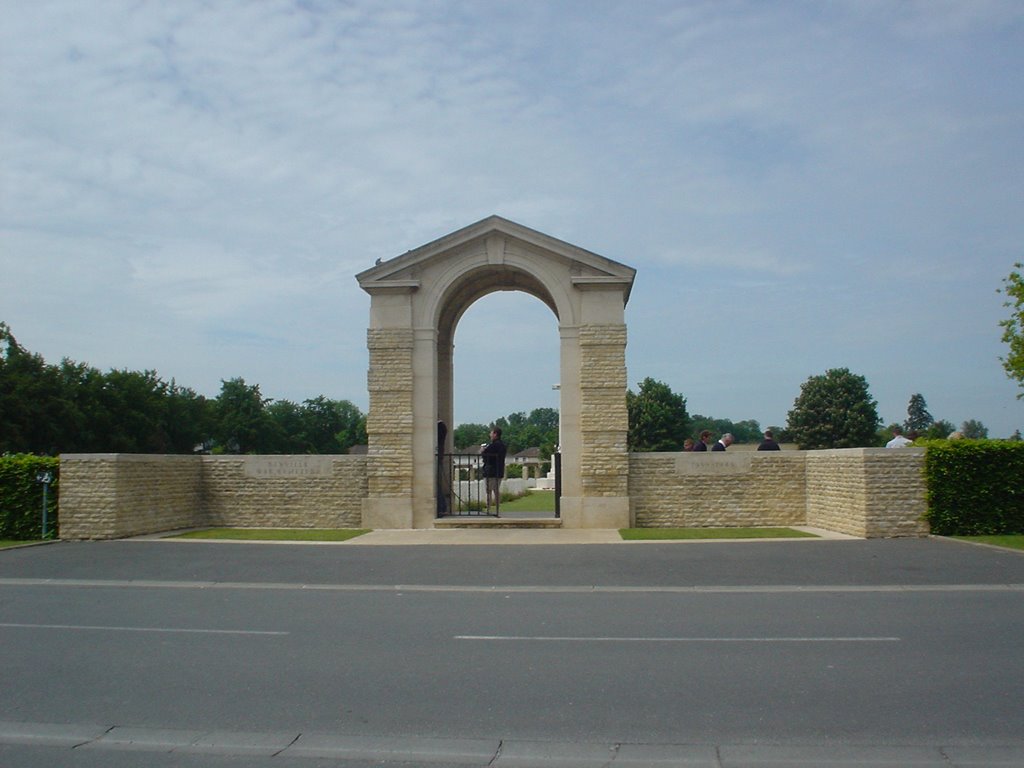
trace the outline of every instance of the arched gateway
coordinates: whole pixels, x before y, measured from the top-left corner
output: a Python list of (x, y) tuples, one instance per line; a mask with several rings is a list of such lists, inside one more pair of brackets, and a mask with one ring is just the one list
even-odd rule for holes
[(368, 491), (363, 510), (363, 525), (372, 528), (430, 528), (435, 521), (435, 447), (438, 420), (453, 427), (453, 339), (459, 319), (475, 301), (497, 290), (523, 291), (543, 301), (557, 317), (560, 337), (560, 403), (562, 466), (561, 514), (564, 527), (624, 528), (631, 522), (629, 505), (624, 311), (636, 270), (494, 215), (356, 275), (360, 286), (371, 295), (369, 330)]

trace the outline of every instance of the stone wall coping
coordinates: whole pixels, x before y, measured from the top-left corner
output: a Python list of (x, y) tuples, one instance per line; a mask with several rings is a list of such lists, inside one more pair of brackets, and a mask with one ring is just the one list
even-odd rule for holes
[[(755, 457), (792, 459), (809, 457), (828, 456), (875, 456), (890, 455), (894, 456), (905, 455), (924, 455), (928, 449), (924, 447), (910, 447), (895, 449), (880, 447), (876, 448), (856, 448), (801, 450), (764, 451), (748, 450), (735, 450), (726, 452), (725, 455), (750, 455)], [(690, 452), (680, 451), (667, 451), (663, 452), (631, 452), (630, 456), (641, 460), (673, 457), (686, 455)], [(720, 454), (709, 450), (708, 452), (697, 452), (695, 456), (708, 456)]]
[(726, 452), (709, 451), (692, 453), (684, 451), (646, 452), (629, 452), (630, 459), (648, 460), (665, 459), (679, 457), (692, 456), (696, 459), (702, 457), (727, 456), (749, 456), (759, 458), (783, 458), (789, 460), (802, 460), (812, 453), (821, 453), (816, 452), (789, 450), (766, 452), (760, 452), (752, 450), (741, 450)]
[(801, 452), (813, 456), (827, 456), (836, 455), (840, 456), (844, 455), (849, 456), (873, 456), (890, 455), (894, 456), (905, 455), (924, 455), (927, 450), (925, 447), (908, 447), (895, 449), (882, 447), (866, 448), (821, 449)]
[(244, 459), (249, 456), (278, 456), (292, 458), (296, 456), (314, 456), (339, 460), (366, 460), (366, 454), (226, 454), (219, 455), (201, 454), (149, 454), (127, 453), (69, 453), (60, 455), (60, 459), (75, 460), (96, 460), (136, 462), (144, 462), (156, 460), (189, 460), (212, 461), (224, 461)]
[(195, 461), (205, 457), (191, 454), (147, 454), (125, 453), (66, 453), (59, 456), (60, 460), (83, 461), (95, 461), (100, 460), (104, 461), (131, 462), (151, 462), (155, 460), (165, 461), (170, 460), (188, 460)]
[(254, 457), (285, 458), (307, 457), (326, 458), (333, 460), (365, 460), (368, 454), (247, 454), (243, 455), (239, 454), (227, 454), (211, 455), (207, 454), (199, 457), (204, 461), (217, 461), (236, 460)]

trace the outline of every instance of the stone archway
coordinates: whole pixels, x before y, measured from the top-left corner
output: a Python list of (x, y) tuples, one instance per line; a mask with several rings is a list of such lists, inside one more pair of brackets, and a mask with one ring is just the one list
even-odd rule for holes
[(494, 215), (356, 275), (360, 285), (371, 297), (369, 330), (368, 490), (363, 510), (363, 525), (375, 528), (430, 528), (435, 520), (434, 457), (437, 421), (453, 426), (453, 339), (459, 319), (476, 300), (497, 290), (523, 291), (543, 301), (557, 317), (560, 339), (560, 409), (562, 449), (562, 521), (566, 527), (624, 527), (629, 526), (628, 471), (624, 310), (636, 272), (631, 268)]

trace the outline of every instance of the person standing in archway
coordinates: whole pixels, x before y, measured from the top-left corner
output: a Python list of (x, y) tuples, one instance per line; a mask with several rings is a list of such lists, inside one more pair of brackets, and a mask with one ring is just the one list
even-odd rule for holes
[(500, 485), (504, 475), (507, 446), (501, 439), (502, 430), (495, 426), (490, 433), (490, 442), (484, 445), (481, 450), (481, 454), (483, 461), (483, 475), (485, 480), (487, 513), (489, 513), (493, 497), (496, 516), (500, 516)]

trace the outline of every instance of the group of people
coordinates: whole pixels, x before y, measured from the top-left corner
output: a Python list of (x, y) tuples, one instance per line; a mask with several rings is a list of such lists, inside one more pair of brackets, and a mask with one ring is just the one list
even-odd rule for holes
[[(724, 451), (735, 441), (732, 433), (725, 433), (715, 443), (709, 444), (714, 434), (709, 430), (703, 430), (696, 441), (688, 437), (684, 442), (683, 450), (687, 452)], [(757, 451), (778, 451), (782, 449), (775, 439), (771, 430), (766, 430), (762, 441), (758, 446)]]
[(724, 451), (734, 442), (733, 434), (729, 433), (723, 434), (720, 439), (711, 445), (711, 441), (713, 434), (710, 430), (702, 430), (697, 441), (687, 437), (684, 443), (683, 450), (689, 452)]
[[(500, 486), (504, 473), (504, 466), (507, 448), (501, 437), (501, 428), (493, 428), (490, 434), (490, 441), (482, 445), (480, 453), (483, 460), (483, 475), (485, 479), (487, 512), (493, 506), (497, 515), (500, 508)], [(703, 452), (708, 451), (717, 452), (726, 451), (728, 447), (734, 443), (734, 436), (730, 433), (724, 433), (716, 442), (711, 443), (713, 433), (709, 430), (702, 430), (697, 441), (687, 437), (684, 443), (684, 452)], [(758, 446), (757, 451), (781, 451), (780, 445), (775, 440), (771, 430), (765, 430), (764, 439)]]
[[(490, 434), (490, 442), (481, 445), (481, 455), (483, 459), (483, 474), (486, 486), (486, 500), (488, 513), (493, 503), (496, 515), (499, 511), (500, 499), (500, 486), (504, 473), (504, 466), (507, 448), (501, 437), (501, 428), (493, 428)], [(687, 452), (725, 451), (734, 441), (734, 436), (730, 433), (724, 433), (716, 442), (711, 443), (713, 433), (709, 430), (703, 430), (696, 441), (691, 438), (685, 438), (683, 450)], [(772, 430), (766, 430), (763, 434), (764, 438), (757, 448), (758, 451), (778, 451), (782, 449), (774, 437)], [(912, 444), (912, 440), (905, 438), (900, 427), (895, 427), (893, 431), (894, 437), (885, 447), (894, 448)]]

